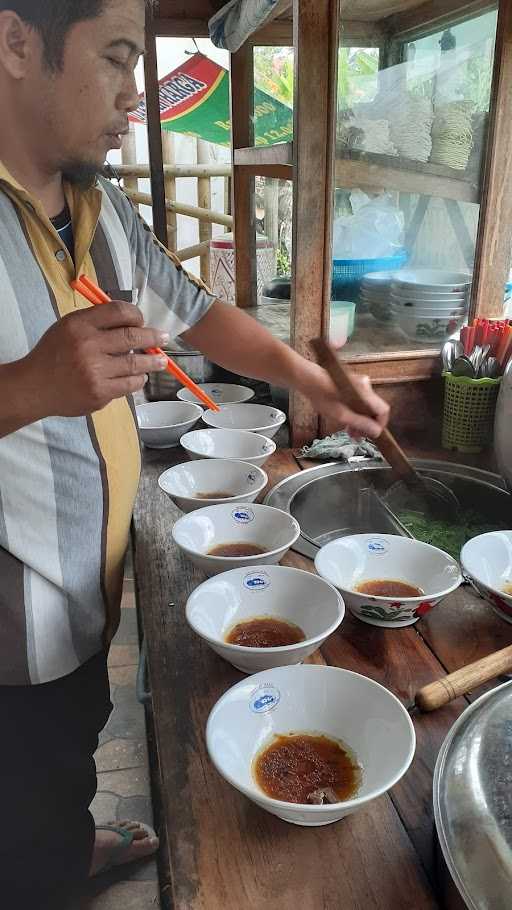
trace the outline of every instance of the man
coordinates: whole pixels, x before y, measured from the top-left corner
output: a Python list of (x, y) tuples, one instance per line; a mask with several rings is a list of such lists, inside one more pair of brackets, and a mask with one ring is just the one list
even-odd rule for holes
[[(122, 831), (96, 830), (88, 809), (96, 788), (93, 754), (110, 710), (105, 652), (116, 628), (129, 526), (139, 476), (140, 452), (130, 394), (142, 388), (149, 372), (165, 368), (160, 357), (133, 352), (164, 345), (177, 335), (226, 368), (307, 393), (319, 411), (360, 434), (378, 435), (388, 419), (388, 407), (364, 384), (364, 393), (376, 417), (372, 421), (345, 409), (326, 373), (279, 342), (242, 312), (219, 302), (164, 251), (121, 192), (95, 177), (110, 148), (119, 148), (138, 95), (133, 72), (144, 45), (145, 0), (0, 0), (0, 104), (3, 125), (0, 141), (0, 697), (2, 816), (0, 839), (0, 893), (3, 907), (59, 910), (90, 873), (152, 853), (158, 844), (135, 822)], [(70, 289), (70, 281), (84, 271), (117, 301), (93, 308)]]

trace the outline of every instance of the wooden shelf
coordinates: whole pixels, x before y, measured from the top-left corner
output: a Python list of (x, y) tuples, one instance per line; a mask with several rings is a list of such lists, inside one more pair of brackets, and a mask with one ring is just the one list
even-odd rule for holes
[(234, 167), (242, 167), (255, 175), (273, 177), (284, 179), (292, 179), (293, 173), (293, 143), (287, 142), (270, 146), (239, 148), (233, 150)]
[(480, 190), (476, 177), (470, 177), (464, 172), (434, 164), (417, 162), (413, 160), (365, 152), (351, 151), (344, 152), (338, 148), (336, 156), (336, 187), (350, 187), (359, 186), (393, 190), (415, 194), (445, 198), (463, 202), (478, 203), (480, 199)]

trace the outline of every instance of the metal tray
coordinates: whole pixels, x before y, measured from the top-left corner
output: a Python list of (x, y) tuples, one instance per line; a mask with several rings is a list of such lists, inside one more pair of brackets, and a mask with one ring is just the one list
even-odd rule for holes
[[(365, 532), (392, 533), (407, 536), (408, 532), (381, 500), (392, 483), (390, 468), (380, 461), (369, 461), (349, 464), (331, 463), (299, 472), (276, 485), (265, 498), (265, 503), (290, 512), (301, 525), (301, 534), (293, 549), (312, 559), (320, 547), (336, 537)], [(418, 472), (440, 479), (454, 490), (463, 508), (472, 508), (481, 515), (482, 521), (510, 523), (512, 514), (512, 498), (507, 492), (499, 475), (466, 466), (437, 461), (413, 460)], [(374, 488), (380, 496), (371, 493)]]

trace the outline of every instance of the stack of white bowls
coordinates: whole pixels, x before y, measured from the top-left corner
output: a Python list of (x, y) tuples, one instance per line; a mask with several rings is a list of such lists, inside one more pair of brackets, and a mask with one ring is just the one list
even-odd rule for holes
[(442, 343), (461, 329), (466, 317), (472, 276), (470, 273), (420, 269), (415, 271), (410, 269), (396, 273), (391, 288), (391, 310), (396, 324), (410, 340), (420, 343)]
[(397, 272), (391, 271), (380, 271), (378, 272), (369, 273), (362, 278), (360, 293), (360, 307), (361, 311), (370, 311), (376, 320), (381, 323), (386, 323), (391, 321), (393, 317), (390, 307), (390, 302), (391, 284)]

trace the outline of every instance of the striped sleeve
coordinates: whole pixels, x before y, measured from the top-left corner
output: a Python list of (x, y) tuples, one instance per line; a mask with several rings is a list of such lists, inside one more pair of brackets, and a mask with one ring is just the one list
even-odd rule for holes
[(138, 293), (138, 305), (143, 312), (146, 324), (168, 332), (172, 338), (176, 338), (200, 321), (207, 312), (216, 298), (202, 282), (188, 273), (176, 257), (159, 242), (152, 231), (124, 194), (108, 181), (102, 181), (103, 187), (113, 204), (123, 224), (131, 245), (134, 273), (133, 277), (134, 287)]

